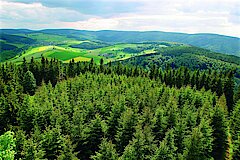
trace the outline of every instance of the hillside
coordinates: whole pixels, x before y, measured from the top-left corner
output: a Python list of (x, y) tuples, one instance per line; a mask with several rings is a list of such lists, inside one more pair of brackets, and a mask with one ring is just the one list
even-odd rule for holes
[[(211, 50), (216, 52), (239, 56), (240, 56), (240, 38), (213, 34), (193, 34), (175, 33), (155, 31), (149, 32), (122, 31), (86, 31), (82, 30), (62, 29), (51, 29), (36, 31), (31, 30), (27, 30), (1, 29), (1, 42), (0, 40), (1, 46), (1, 57), (0, 61), (13, 57), (19, 54), (24, 50), (30, 45), (38, 46), (45, 45), (63, 45), (70, 44), (69, 47), (75, 47), (79, 46), (79, 41), (93, 41), (102, 47), (106, 46), (110, 44), (112, 45), (118, 43), (136, 43), (145, 42), (162, 41), (175, 42), (187, 44)], [(6, 36), (10, 36), (14, 39), (18, 39), (20, 41), (15, 41), (15, 44), (5, 38)], [(31, 40), (31, 44), (26, 45), (25, 41), (30, 42)]]
[[(236, 69), (235, 77), (239, 79), (240, 77), (240, 58), (236, 56), (227, 55), (214, 52), (204, 49), (179, 43), (169, 42), (154, 42), (132, 43), (118, 43), (116, 44), (93, 40), (77, 40), (72, 37), (71, 38), (61, 35), (64, 30), (57, 30), (59, 31), (58, 35), (47, 33), (32, 33), (29, 31), (25, 34), (14, 33), (17, 35), (11, 35), (8, 37), (12, 37), (12, 40), (6, 39), (4, 43), (11, 45), (19, 44), (25, 47), (25, 50), (13, 49), (15, 50), (19, 50), (20, 53), (7, 61), (9, 62), (22, 63), (24, 58), (29, 62), (32, 57), (36, 60), (41, 60), (42, 56), (49, 59), (57, 59), (67, 64), (73, 58), (75, 62), (82, 61), (90, 61), (92, 57), (99, 65), (101, 57), (105, 63), (112, 62), (116, 63), (118, 61), (125, 65), (141, 66), (148, 70), (155, 64), (158, 67), (164, 69), (168, 66), (172, 68), (177, 68), (184, 66), (192, 70), (198, 69), (203, 70), (214, 69), (220, 71), (231, 69)], [(1, 52), (1, 54), (5, 54), (6, 52)], [(238, 79), (236, 83), (240, 83)], [(13, 40), (17, 43), (12, 43)]]
[(40, 32), (47, 33), (63, 35), (69, 35), (72, 37), (83, 39), (94, 39), (106, 42), (125, 43), (132, 43), (148, 41), (163, 41), (176, 42), (183, 43), (199, 47), (222, 53), (235, 55), (240, 56), (240, 39), (236, 37), (232, 37), (228, 36), (213, 34), (189, 34), (179, 33), (163, 32), (157, 31), (145, 32), (123, 31), (87, 31), (67, 30), (44, 30)]
[(226, 55), (209, 51), (209, 50), (202, 49), (197, 47), (189, 46), (176, 46), (174, 47), (162, 48), (155, 51), (155, 53), (150, 54), (146, 55), (142, 55), (123, 60), (116, 62), (112, 63), (116, 65), (119, 63), (117, 62), (119, 62), (124, 65), (136, 66), (140, 66), (148, 70), (150, 70), (155, 64), (157, 68), (166, 69), (167, 67), (174, 68), (179, 68), (183, 66), (189, 68), (187, 69), (196, 70), (205, 70), (214, 69), (214, 70), (222, 72), (223, 71), (232, 69), (236, 70), (235, 76), (237, 79), (236, 81), (239, 85), (240, 81), (240, 57)]
[(53, 58), (57, 59), (63, 62), (69, 62), (72, 58), (76, 61), (90, 61), (91, 58), (93, 58), (95, 62), (99, 63), (102, 57), (106, 63), (112, 61), (127, 59), (136, 56), (154, 53), (156, 49), (167, 47), (180, 46), (184, 44), (168, 42), (148, 43), (130, 43), (112, 44), (95, 41), (90, 41), (86, 40), (84, 41), (70, 40), (66, 40), (59, 43), (50, 43), (43, 46), (41, 45), (29, 46), (29, 48), (23, 51), (19, 54), (12, 58), (7, 61), (18, 63), (22, 63), (23, 59), (30, 60), (32, 57), (37, 60), (40, 60), (42, 56), (50, 59)]
[[(164, 41), (156, 42), (148, 41), (150, 42), (126, 43), (116, 43), (114, 42), (127, 41), (135, 41), (127, 38), (124, 41), (124, 36), (128, 35), (134, 36), (136, 41), (140, 41), (141, 36), (134, 35), (139, 32), (126, 32), (126, 35), (124, 33), (118, 36), (120, 32), (110, 31), (101, 31), (97, 32), (72, 30), (44, 30), (40, 31), (22, 30), (3, 30), (1, 43), (2, 45), (1, 60), (9, 59), (7, 62), (22, 63), (24, 58), (29, 62), (32, 57), (36, 60), (41, 60), (42, 56), (49, 59), (57, 59), (62, 62), (67, 63), (74, 59), (75, 62), (82, 61), (90, 61), (92, 57), (93, 59), (99, 65), (101, 57), (104, 61), (104, 63), (121, 61), (122, 64), (126, 65), (141, 66), (148, 70), (155, 64), (158, 67), (164, 69), (168, 66), (172, 68), (177, 68), (184, 66), (192, 70), (198, 69), (203, 70), (214, 69), (220, 71), (231, 69), (236, 69), (235, 77), (240, 79), (240, 58), (236, 56), (225, 55), (196, 47), (183, 44), (184, 43), (168, 42)], [(181, 36), (185, 34), (177, 34)], [(238, 79), (236, 83), (240, 83)], [(111, 38), (116, 37), (115, 40)], [(170, 35), (165, 37), (171, 37)]]
[(121, 63), (125, 65), (128, 64), (136, 65), (138, 66), (142, 66), (146, 68), (149, 68), (154, 64), (161, 68), (165, 68), (167, 65), (171, 65), (172, 68), (178, 68), (182, 66), (188, 67), (188, 68), (193, 70), (196, 69), (204, 70), (205, 69), (220, 69), (220, 66), (224, 67), (233, 68), (240, 65), (240, 57), (221, 54), (219, 53), (212, 52), (208, 50), (202, 49), (197, 47), (189, 46), (177, 46), (173, 47), (163, 48), (157, 50), (153, 53), (146, 55), (142, 55), (130, 58), (126, 60), (122, 60)]

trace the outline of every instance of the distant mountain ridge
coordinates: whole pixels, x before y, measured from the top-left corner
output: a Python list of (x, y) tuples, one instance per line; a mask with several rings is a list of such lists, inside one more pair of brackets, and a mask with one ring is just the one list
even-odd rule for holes
[(203, 48), (213, 51), (226, 54), (240, 56), (240, 38), (222, 35), (205, 33), (191, 34), (173, 32), (151, 31), (115, 31), (111, 30), (91, 31), (84, 30), (64, 29), (49, 29), (34, 31), (36, 30), (20, 29), (0, 29), (1, 34), (22, 34), (41, 33), (48, 34), (61, 35), (65, 36), (69, 38), (74, 38), (80, 40), (97, 40), (105, 42), (116, 43), (132, 43), (150, 41), (164, 41), (184, 43), (187, 44)]

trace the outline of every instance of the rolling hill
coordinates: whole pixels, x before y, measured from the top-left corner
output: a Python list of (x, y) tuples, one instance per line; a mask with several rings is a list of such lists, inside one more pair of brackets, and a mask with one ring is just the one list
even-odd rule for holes
[(152, 43), (130, 43), (112, 44), (102, 43), (91, 41), (68, 41), (67, 43), (55, 45), (36, 46), (32, 46), (25, 50), (20, 54), (8, 60), (9, 61), (17, 63), (22, 63), (23, 59), (30, 60), (32, 57), (37, 60), (40, 60), (42, 56), (46, 58), (54, 58), (64, 62), (69, 62), (72, 58), (76, 61), (90, 61), (92, 57), (96, 63), (99, 63), (102, 57), (106, 63), (112, 61), (122, 60), (130, 58), (136, 56), (154, 53), (158, 49), (166, 47), (180, 46), (184, 44), (166, 42)]
[[(217, 52), (232, 55), (240, 56), (240, 38), (221, 35), (213, 34), (191, 34), (177, 33), (154, 31), (149, 32), (127, 31), (112, 31), (108, 30), (98, 31), (72, 30), (74, 29), (49, 29), (36, 31), (24, 29), (0, 29), (1, 35), (0, 39), (1, 47), (1, 56), (0, 61), (2, 61), (13, 57), (19, 54), (23, 51), (30, 46), (46, 46), (50, 45), (65, 46), (76, 48), (81, 48), (80, 42), (85, 41), (90, 41), (98, 44), (97, 48), (120, 43), (129, 43), (152, 42), (157, 42), (161, 41), (174, 42), (182, 43), (199, 47), (211, 50)], [(11, 37), (12, 40), (6, 39), (6, 37)]]
[(56, 34), (63, 35), (67, 35), (71, 37), (82, 39), (87, 39), (98, 40), (106, 42), (125, 43), (134, 43), (148, 41), (163, 41), (176, 42), (183, 43), (199, 47), (211, 50), (217, 52), (228, 54), (240, 56), (240, 39), (236, 37), (232, 37), (228, 36), (213, 34), (195, 34), (173, 33), (169, 32), (151, 31), (147, 32), (129, 31), (112, 31), (108, 30), (104, 31), (89, 31), (67, 30), (43, 30), (39, 32), (46, 33)]
[[(6, 30), (2, 29), (1, 32), (1, 44), (0, 61), (5, 61), (17, 63), (22, 63), (23, 59), (30, 60), (33, 56), (35, 60), (40, 60), (42, 56), (49, 59), (54, 58), (66, 63), (73, 59), (76, 61), (90, 61), (92, 57), (96, 63), (100, 63), (100, 59), (103, 58), (105, 63), (120, 61), (125, 65), (137, 65), (149, 69), (154, 64), (164, 69), (167, 65), (173, 68), (178, 68), (181, 66), (185, 66), (193, 70), (198, 69), (202, 70), (211, 69), (219, 70), (236, 69), (236, 77), (240, 79), (240, 57), (218, 53), (209, 50), (196, 47), (188, 44), (193, 43), (202, 46), (209, 41), (208, 46), (202, 48), (207, 48), (211, 47), (213, 51), (214, 46), (225, 48), (222, 51), (229, 47), (231, 51), (236, 53), (239, 52), (239, 38), (230, 37), (210, 34), (197, 34), (193, 35), (178, 33), (156, 32), (133, 32), (111, 31), (85, 31), (66, 29), (60, 29), (56, 30), (52, 29), (38, 31), (26, 30), (14, 30), (10, 29)], [(179, 41), (184, 42), (186, 43), (179, 43)], [(166, 42), (168, 41), (176, 41), (174, 42)], [(223, 43), (226, 45), (221, 45)]]
[(116, 66), (119, 62), (123, 65), (136, 66), (140, 66), (148, 70), (150, 70), (154, 65), (164, 70), (168, 67), (173, 68), (179, 68), (183, 66), (188, 68), (193, 71), (196, 70), (214, 70), (218, 72), (221, 72), (229, 70), (235, 70), (235, 78), (237, 84), (240, 84), (240, 57), (235, 56), (231, 55), (226, 55), (219, 53), (214, 52), (204, 49), (192, 46), (182, 45), (184, 46), (179, 46), (164, 48), (160, 48), (153, 53), (145, 55), (142, 55), (119, 61), (112, 63)]

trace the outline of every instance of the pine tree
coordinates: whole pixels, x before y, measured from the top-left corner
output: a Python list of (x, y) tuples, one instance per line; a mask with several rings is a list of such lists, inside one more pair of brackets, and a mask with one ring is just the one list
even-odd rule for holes
[(96, 160), (116, 160), (118, 159), (118, 155), (116, 151), (114, 143), (113, 145), (112, 142), (107, 140), (108, 139), (104, 138), (103, 139), (101, 143), (99, 149), (100, 147), (99, 151), (96, 152), (94, 156), (91, 157), (91, 159)]
[(232, 111), (234, 103), (233, 99), (234, 97), (234, 82), (233, 77), (234, 79), (233, 72), (231, 71), (228, 76), (227, 80), (225, 81), (224, 88), (224, 93), (226, 97), (228, 109), (229, 112)]
[(163, 141), (161, 141), (160, 145), (155, 152), (154, 156), (153, 156), (152, 160), (156, 160), (160, 159), (165, 160), (174, 160), (176, 159), (176, 155), (177, 147), (175, 145), (174, 138), (175, 136), (174, 131), (175, 130), (171, 129), (166, 133), (166, 135)]
[(23, 71), (24, 73), (28, 71), (28, 65), (25, 57), (23, 57), (23, 61), (22, 65)]
[(167, 116), (168, 114), (168, 128), (172, 128), (172, 127), (176, 126), (178, 119), (179, 115), (178, 110), (177, 99), (176, 101), (175, 97), (171, 96), (168, 101), (166, 108), (168, 109)]
[(138, 124), (136, 127), (136, 132), (134, 133), (134, 137), (132, 141), (126, 147), (121, 158), (119, 159), (136, 159), (140, 160), (151, 159), (151, 157), (153, 154), (156, 148), (156, 146), (154, 143), (154, 137), (149, 126), (145, 126), (143, 129), (141, 124)]
[(69, 136), (64, 136), (66, 137), (61, 137), (61, 142), (62, 140), (60, 155), (58, 157), (59, 160), (78, 160), (77, 155), (76, 157), (77, 153), (78, 152), (74, 152), (75, 147), (72, 143)]
[[(225, 112), (224, 109), (226, 106), (226, 104), (221, 104), (221, 102), (218, 102), (214, 109), (214, 115), (213, 115), (211, 124), (213, 128), (213, 135), (214, 139), (213, 144), (213, 148), (212, 155), (214, 159), (222, 160), (225, 159), (225, 156), (227, 144), (227, 136), (228, 138), (227, 131), (227, 121), (225, 116)], [(225, 106), (221, 106), (221, 105), (225, 105)]]
[(123, 152), (124, 148), (129, 144), (130, 140), (132, 140), (132, 137), (134, 133), (134, 127), (136, 124), (136, 116), (132, 110), (133, 109), (127, 109), (124, 113), (123, 111), (121, 118), (119, 120), (119, 125), (117, 129), (117, 134), (115, 138), (116, 140), (117, 146), (117, 150), (118, 148), (119, 153)]
[(240, 130), (240, 99), (235, 106), (232, 113), (230, 121), (230, 126), (233, 140), (237, 140), (238, 138), (238, 133)]
[(102, 57), (100, 60), (100, 73), (103, 73), (104, 71), (104, 61)]
[(221, 96), (223, 93), (223, 88), (222, 79), (220, 78), (218, 78), (217, 82), (216, 86), (217, 84), (216, 89), (217, 96)]
[(151, 68), (149, 77), (152, 79), (155, 79), (156, 78), (157, 70), (155, 63)]
[(167, 129), (167, 116), (163, 115), (165, 114), (163, 109), (160, 107), (159, 106), (156, 110), (155, 114), (152, 120), (153, 126), (153, 132), (155, 136), (155, 139), (158, 141), (163, 139), (166, 131)]
[(201, 76), (200, 80), (199, 84), (200, 82), (199, 88), (203, 88), (205, 86), (206, 80), (206, 73), (204, 71), (202, 75)]
[(92, 155), (97, 151), (99, 150), (99, 145), (101, 144), (101, 140), (104, 136), (105, 132), (105, 126), (106, 124), (102, 120), (99, 114), (96, 114), (95, 117), (95, 119), (91, 120), (91, 121), (89, 125), (88, 130), (86, 130), (86, 136), (87, 136), (84, 143), (85, 144), (83, 149), (85, 153), (84, 154), (83, 156), (86, 158), (88, 158)]
[(23, 150), (21, 154), (22, 155), (22, 159), (28, 159), (26, 160), (35, 159), (44, 159), (45, 153), (41, 148), (41, 146), (38, 141), (33, 139), (33, 137), (32, 137), (28, 139), (25, 139), (24, 143), (23, 144)]
[(120, 101), (119, 103), (116, 103), (118, 104), (112, 106), (111, 110), (110, 115), (108, 118), (107, 123), (108, 126), (107, 135), (109, 138), (111, 140), (115, 142), (114, 136), (116, 135), (117, 131), (118, 123), (118, 119), (120, 118), (122, 111), (123, 113), (124, 107), (121, 103)]
[(240, 158), (240, 132), (238, 132), (236, 140), (234, 140), (233, 145), (234, 145), (233, 148), (233, 159), (236, 160), (234, 159), (239, 160)]
[(45, 153), (44, 158), (51, 159), (55, 159), (59, 156), (61, 152), (61, 148), (60, 147), (62, 144), (63, 143), (62, 138), (60, 126), (57, 126), (53, 128), (49, 127), (48, 126), (42, 135), (41, 134), (41, 139), (39, 143), (40, 143), (41, 148), (43, 149)]
[(240, 101), (240, 86), (239, 84), (237, 91), (235, 95), (235, 101), (236, 103), (239, 99)]
[(35, 80), (34, 76), (31, 71), (27, 71), (24, 76), (23, 82), (24, 92), (25, 93), (29, 93), (27, 94), (33, 95), (35, 93), (36, 85), (36, 78)]
[(184, 147), (184, 139), (187, 135), (188, 130), (187, 123), (185, 118), (181, 118), (181, 121), (180, 119), (174, 128), (175, 138), (175, 145), (177, 148), (177, 152), (179, 153), (183, 153)]
[(204, 119), (202, 119), (200, 124), (198, 127), (194, 128), (190, 137), (186, 137), (185, 141), (185, 145), (186, 147), (184, 151), (184, 156), (186, 160), (193, 160), (191, 159), (197, 160), (208, 159), (212, 159), (211, 155), (213, 142), (212, 131), (213, 133), (211, 126), (210, 128), (209, 122)]

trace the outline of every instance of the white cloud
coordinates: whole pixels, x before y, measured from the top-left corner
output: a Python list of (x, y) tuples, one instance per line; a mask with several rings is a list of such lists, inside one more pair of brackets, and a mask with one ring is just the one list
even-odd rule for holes
[[(133, 10), (121, 13), (110, 13), (108, 18), (101, 17), (96, 14), (95, 16), (91, 16), (83, 14), (78, 11), (64, 8), (50, 8), (45, 6), (40, 3), (27, 3), (0, 1), (2, 9), (0, 10), (1, 26), (3, 28), (28, 28), (32, 29), (53, 28), (69, 28), (91, 30), (101, 30), (105, 29), (122, 30), (155, 30), (176, 32), (197, 33), (216, 33), (240, 37), (240, 11), (239, 13), (240, 4), (240, 0), (170, 0), (172, 1), (164, 0), (120, 0), (123, 2), (137, 2), (143, 4)], [(110, 1), (108, 0), (100, 0), (103, 1)]]
[[(23, 3), (15, 2), (0, 1), (1, 10), (0, 11), (0, 15), (1, 21), (3, 20), (4, 21), (11, 22), (11, 25), (15, 23), (17, 25), (15, 26), (8, 26), (11, 27), (17, 27), (18, 23), (25, 24), (32, 23), (33, 25), (50, 24), (53, 22), (58, 21), (70, 21), (83, 20), (91, 17), (92, 16), (82, 14), (76, 11), (63, 8), (49, 8), (45, 6), (44, 6), (40, 3), (33, 3), (27, 4)], [(9, 24), (5, 24), (6, 27)]]
[(118, 19), (113, 19), (115, 18), (109, 19), (96, 18), (92, 18), (85, 21), (69, 22), (58, 22), (58, 26), (60, 23), (60, 26), (65, 26), (60, 28), (71, 28), (85, 30), (90, 30), (88, 29), (95, 30), (101, 30), (106, 29), (104, 30), (113, 29), (117, 29), (118, 26), (120, 22)]

